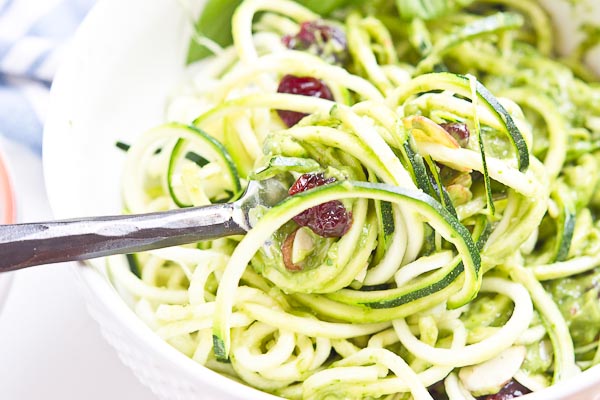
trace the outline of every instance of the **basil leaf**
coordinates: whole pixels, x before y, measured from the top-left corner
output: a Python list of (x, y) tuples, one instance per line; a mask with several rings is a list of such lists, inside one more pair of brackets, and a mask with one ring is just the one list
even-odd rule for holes
[[(231, 20), (237, 6), (242, 3), (242, 0), (209, 0), (204, 8), (196, 25), (196, 30), (199, 35), (207, 38), (217, 43), (223, 47), (231, 45), (233, 41), (231, 30)], [(366, 0), (295, 0), (299, 3), (317, 13), (324, 16), (334, 11), (339, 8), (349, 5), (358, 5), (366, 2)], [(192, 39), (189, 47), (187, 59), (188, 64), (202, 59), (212, 54), (212, 52)]]
[(336, 9), (343, 7), (352, 1), (346, 0), (296, 0), (297, 3), (299, 3), (317, 13), (321, 15), (326, 15), (332, 12)]
[[(231, 20), (235, 10), (243, 0), (209, 0), (203, 10), (196, 24), (196, 30), (198, 35), (203, 36), (215, 42), (224, 48), (232, 43)], [(196, 42), (196, 40), (192, 39), (189, 47), (187, 59), (188, 64), (202, 59), (212, 54), (209, 49)]]

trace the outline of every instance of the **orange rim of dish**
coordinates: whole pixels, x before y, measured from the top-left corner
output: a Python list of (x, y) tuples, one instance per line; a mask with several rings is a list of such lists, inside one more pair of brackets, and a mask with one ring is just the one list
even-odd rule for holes
[(1, 206), (0, 211), (0, 223), (9, 224), (15, 222), (16, 216), (14, 193), (11, 180), (3, 159), (0, 155), (0, 202)]

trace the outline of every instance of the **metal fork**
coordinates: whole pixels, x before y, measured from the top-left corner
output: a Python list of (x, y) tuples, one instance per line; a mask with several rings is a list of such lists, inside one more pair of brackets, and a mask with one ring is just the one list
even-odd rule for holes
[(245, 234), (251, 227), (249, 211), (260, 205), (270, 207), (278, 203), (288, 195), (287, 188), (278, 180), (272, 178), (261, 181), (250, 181), (244, 194), (236, 202), (199, 207), (194, 207), (144, 214), (94, 217), (46, 222), (5, 225), (0, 225), (0, 272), (10, 271), (43, 264), (89, 259), (111, 255), (132, 253), (230, 236)]

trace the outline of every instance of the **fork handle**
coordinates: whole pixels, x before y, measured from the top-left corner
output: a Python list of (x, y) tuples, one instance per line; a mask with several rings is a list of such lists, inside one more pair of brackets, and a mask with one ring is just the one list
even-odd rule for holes
[(219, 238), (246, 233), (241, 211), (235, 203), (222, 204), (145, 214), (96, 217), (55, 221), (50, 222), (7, 225), (0, 225), (0, 272), (15, 270), (37, 265), (88, 259), (117, 254), (125, 254)]

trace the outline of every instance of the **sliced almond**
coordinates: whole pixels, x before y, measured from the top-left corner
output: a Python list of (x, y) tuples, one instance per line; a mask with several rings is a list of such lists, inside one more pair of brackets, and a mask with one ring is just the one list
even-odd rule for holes
[(460, 146), (456, 139), (447, 132), (442, 126), (423, 116), (411, 116), (409, 117), (403, 118), (404, 127), (409, 130), (412, 135), (417, 142), (418, 143), (436, 143), (451, 148), (460, 148)]
[(292, 252), (292, 263), (297, 264), (301, 262), (313, 251), (314, 247), (314, 242), (313, 237), (310, 232), (310, 228), (302, 227), (296, 231), (295, 236), (293, 241)]
[(544, 389), (550, 385), (550, 381), (548, 377), (538, 374), (529, 374), (522, 370), (520, 370), (514, 376), (515, 380), (533, 392), (538, 391)]
[(288, 235), (283, 242), (281, 248), (283, 260), (285, 268), (289, 271), (298, 271), (302, 269), (301, 266), (297, 265), (292, 262), (292, 253), (293, 245), (297, 230)]
[(475, 396), (479, 396), (496, 393), (502, 389), (513, 377), (519, 370), (526, 356), (526, 350), (525, 346), (513, 346), (504, 351), (494, 358), (483, 363), (462, 368), (459, 373), (459, 377), (462, 382), (464, 387)]

